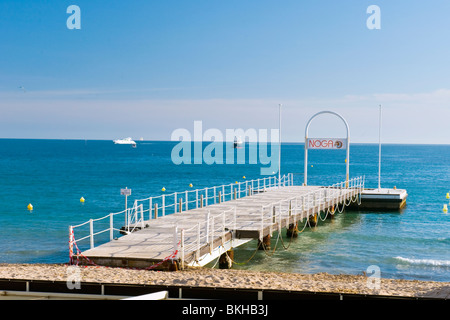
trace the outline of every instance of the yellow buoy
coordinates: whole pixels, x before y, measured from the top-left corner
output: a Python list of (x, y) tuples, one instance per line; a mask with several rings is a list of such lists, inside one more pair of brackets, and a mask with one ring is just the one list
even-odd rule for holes
[(397, 189), (395, 185), (393, 188), (395, 191)]
[(30, 202), (27, 207), (28, 210), (31, 211), (33, 210), (33, 206)]
[(313, 165), (310, 166), (313, 167)]
[(446, 195), (446, 199), (450, 199), (450, 193), (447, 193)]
[(84, 203), (85, 201), (84, 197), (81, 197), (80, 200), (81, 203)]
[(191, 183), (190, 182), (189, 187), (193, 187), (193, 184)]
[(446, 213), (448, 212), (448, 209), (447, 204), (444, 204), (443, 208), (443, 212)]
[(165, 192), (166, 190), (164, 186), (161, 190), (161, 191)]
[(246, 179), (246, 176), (243, 176), (243, 179)]
[(236, 184), (238, 184), (238, 181), (235, 181)]

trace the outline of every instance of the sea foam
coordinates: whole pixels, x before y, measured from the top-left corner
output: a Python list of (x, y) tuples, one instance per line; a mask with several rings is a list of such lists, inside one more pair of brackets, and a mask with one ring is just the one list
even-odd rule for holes
[(398, 256), (394, 258), (400, 261), (401, 262), (416, 265), (432, 266), (445, 267), (450, 267), (450, 260), (445, 260), (425, 259), (414, 259)]

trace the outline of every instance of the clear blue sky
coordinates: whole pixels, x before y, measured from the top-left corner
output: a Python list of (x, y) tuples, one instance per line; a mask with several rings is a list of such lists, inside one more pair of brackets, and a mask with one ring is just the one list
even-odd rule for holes
[[(384, 142), (427, 143), (450, 143), (450, 2), (442, 0), (426, 1), (360, 1), (350, 0), (336, 1), (196, 0), (132, 1), (60, 0), (48, 1), (32, 0), (24, 1), (0, 0), (0, 138), (53, 138), (110, 139), (129, 136), (137, 138), (169, 140), (172, 131), (179, 127), (193, 130), (193, 120), (203, 120), (203, 128), (268, 128), (278, 128), (278, 104), (283, 103), (283, 141), (302, 141), (306, 122), (316, 112), (326, 110), (338, 111), (349, 121), (353, 142), (378, 142), (378, 105), (383, 104), (383, 138)], [(314, 136), (342, 136), (343, 128), (325, 117), (311, 130)], [(370, 30), (366, 27), (367, 7), (374, 4), (381, 8), (381, 30)], [(81, 10), (81, 30), (69, 30), (66, 25), (68, 5), (77, 4)]]

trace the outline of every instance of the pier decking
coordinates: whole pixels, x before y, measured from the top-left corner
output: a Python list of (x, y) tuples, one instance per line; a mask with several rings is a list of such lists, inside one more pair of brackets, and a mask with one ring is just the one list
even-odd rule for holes
[[(254, 239), (263, 240), (277, 230), (296, 226), (298, 222), (311, 225), (316, 223), (319, 215), (321, 219), (328, 214), (332, 215), (357, 199), (364, 187), (363, 178), (356, 178), (346, 182), (339, 183), (329, 187), (315, 186), (292, 186), (292, 180), (285, 180), (283, 184), (261, 188), (249, 189), (246, 197), (238, 197), (230, 192), (230, 201), (223, 201), (221, 196), (217, 202), (203, 207), (203, 201), (200, 206), (190, 209), (180, 201), (178, 213), (176, 207), (174, 213), (160, 217), (156, 205), (154, 211), (156, 219), (152, 217), (152, 205), (148, 210), (151, 219), (143, 220), (143, 207), (135, 204), (134, 211), (137, 218), (140, 212), (141, 218), (123, 228), (126, 234), (116, 239), (112, 237), (112, 215), (110, 229), (112, 241), (93, 247), (93, 236), (94, 236), (91, 219), (91, 248), (72, 255), (72, 259), (77, 259), (79, 263), (109, 266), (166, 269), (174, 266), (174, 261), (178, 263), (177, 268), (188, 265), (197, 266), (205, 265), (221, 256), (227, 251)], [(77, 243), (71, 226), (71, 251)], [(178, 206), (176, 199), (173, 206)]]

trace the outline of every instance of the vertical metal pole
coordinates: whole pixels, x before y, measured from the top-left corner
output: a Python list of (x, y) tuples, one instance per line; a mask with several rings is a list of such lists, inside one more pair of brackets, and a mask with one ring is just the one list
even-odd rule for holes
[(152, 202), (152, 198), (150, 198), (149, 201), (149, 220), (152, 220), (152, 210), (153, 206)]
[(141, 229), (144, 229), (144, 215), (143, 208), (143, 204), (141, 204), (140, 207), (141, 223)]
[(210, 254), (213, 251), (214, 247), (214, 230), (215, 232), (214, 227), (214, 215), (211, 219), (210, 234), (211, 232), (210, 248)]
[[(128, 218), (127, 213), (128, 215), (127, 206), (127, 199), (128, 195), (126, 193), (125, 195), (125, 226), (128, 227)], [(127, 188), (128, 187), (124, 188), (127, 189)]]
[(94, 240), (93, 223), (93, 219), (91, 219), (89, 220), (90, 232), (90, 249), (93, 249), (94, 247)]
[(379, 158), (378, 183), (378, 189), (380, 192), (381, 186), (381, 132), (382, 114), (382, 107), (380, 103), (379, 108)]
[(200, 255), (200, 238), (201, 230), (200, 221), (197, 225), (197, 254), (196, 252), (197, 256), (197, 260), (199, 259)]
[(208, 242), (210, 237), (209, 238), (210, 228), (210, 210), (208, 210), (206, 217), (206, 222), (205, 229), (206, 227), (205, 243), (207, 243)]
[(165, 195), (162, 195), (162, 216), (165, 216)]
[(113, 239), (113, 235), (114, 231), (113, 226), (113, 215), (114, 214), (110, 213), (110, 241), (114, 240)]
[(175, 192), (174, 195), (174, 213), (177, 213), (177, 192)]
[(278, 171), (279, 187), (280, 189), (281, 173), (281, 110), (282, 104), (279, 104), (279, 149), (278, 166)]
[(180, 240), (181, 246), (181, 268), (183, 271), (184, 267), (184, 229), (182, 229), (181, 232), (181, 242)]
[[(174, 252), (177, 252), (178, 250), (178, 227), (175, 223), (174, 232)], [(175, 258), (175, 260), (178, 256), (178, 252)]]
[(236, 205), (234, 208), (234, 230), (236, 233), (237, 227), (237, 214)]
[(264, 208), (265, 207), (261, 206), (261, 230), (259, 236), (259, 240), (262, 241), (264, 236), (263, 234), (264, 232)]
[(306, 132), (305, 136), (304, 149), (304, 186), (307, 186), (307, 180), (308, 162), (308, 147), (307, 142), (308, 144), (308, 137)]
[(198, 189), (196, 189), (196, 208), (198, 208), (198, 199), (199, 201), (198, 196)]
[(185, 194), (185, 211), (188, 211), (188, 201), (189, 203), (188, 198), (188, 191), (186, 191)]
[(70, 264), (73, 264), (73, 248), (74, 238), (73, 227), (71, 226), (69, 226), (69, 258)]

